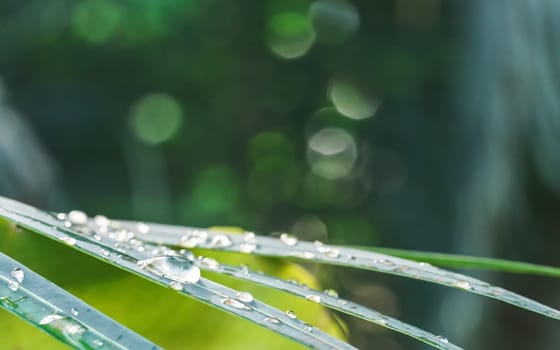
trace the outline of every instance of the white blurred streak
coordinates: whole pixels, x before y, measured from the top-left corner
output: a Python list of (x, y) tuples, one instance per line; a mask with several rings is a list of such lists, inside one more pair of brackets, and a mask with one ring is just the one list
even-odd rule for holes
[(35, 202), (41, 202), (54, 195), (58, 196), (61, 193), (51, 193), (56, 190), (55, 181), (55, 173), (50, 161), (37, 140), (29, 124), (12, 108), (7, 104), (5, 88), (1, 79), (0, 82), (0, 193), (7, 196)]

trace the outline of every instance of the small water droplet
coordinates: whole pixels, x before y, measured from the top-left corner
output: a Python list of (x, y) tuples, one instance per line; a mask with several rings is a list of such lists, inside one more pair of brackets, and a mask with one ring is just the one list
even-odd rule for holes
[(281, 322), (280, 320), (274, 317), (267, 317), (263, 320), (266, 322), (272, 324), (280, 324)]
[(286, 233), (282, 233), (280, 236), (280, 241), (286, 245), (291, 246), (293, 246), (297, 244), (298, 242), (298, 240), (294, 235)]
[(194, 248), (200, 244), (205, 242), (205, 239), (202, 238), (191, 233), (189, 234), (184, 235), (180, 238), (179, 245), (186, 248)]
[(289, 254), (292, 256), (301, 258), (305, 259), (310, 260), (315, 258), (315, 254), (311, 252), (303, 251), (304, 252), (298, 251), (296, 252), (291, 253), (293, 254)]
[(320, 296), (316, 295), (308, 295), (307, 297), (306, 295), (306, 300), (311, 301), (315, 303), (320, 303), (321, 301), (321, 300)]
[(51, 323), (51, 322), (59, 320), (63, 318), (63, 316), (58, 314), (51, 314), (42, 318), (39, 322), (40, 325), (45, 325)]
[(248, 254), (252, 253), (257, 247), (257, 245), (252, 243), (242, 243), (244, 244), (240, 244), (240, 252)]
[(466, 281), (459, 281), (455, 283), (454, 282), (454, 286), (458, 288), (468, 290), (472, 289), (472, 287), (470, 283)]
[(243, 236), (243, 238), (244, 242), (256, 244), (257, 242), (256, 236), (254, 232), (246, 232)]
[(449, 343), (449, 342), (447, 338), (439, 335), (435, 337), (442, 343), (447, 344)]
[(150, 231), (150, 227), (146, 224), (141, 222), (137, 224), (137, 231), (141, 234), (146, 234)]
[(109, 256), (110, 252), (109, 254), (109, 251), (103, 248), (100, 251), (100, 253), (101, 255), (106, 257)]
[(175, 290), (182, 290), (184, 288), (184, 284), (178, 281), (171, 281), (169, 284), (170, 288), (171, 288)]
[(58, 213), (56, 216), (57, 219), (61, 221), (66, 220), (67, 216), (66, 213)]
[(210, 243), (211, 247), (217, 247), (219, 248), (228, 247), (232, 245), (232, 243), (231, 239), (227, 236), (223, 234), (216, 234), (212, 239)]
[(318, 246), (317, 249), (319, 252), (325, 254), (327, 257), (332, 258), (338, 258), (340, 255), (339, 249), (335, 248), (322, 246)]
[(308, 324), (305, 324), (303, 328), (306, 332), (312, 332), (313, 328), (313, 327)]
[(88, 217), (86, 213), (82, 211), (74, 210), (73, 210), (68, 213), (67, 217), (69, 221), (71, 224), (80, 225), (86, 225), (87, 223)]
[(251, 303), (254, 299), (252, 295), (248, 292), (238, 292), (237, 295), (237, 299), (245, 303)]
[(72, 237), (66, 236), (64, 236), (60, 238), (61, 241), (66, 244), (70, 246), (74, 246), (76, 243), (76, 239)]
[(296, 319), (297, 317), (296, 313), (295, 312), (291, 310), (287, 310), (286, 313), (287, 316), (292, 319)]
[(232, 298), (227, 298), (222, 300), (222, 303), (229, 306), (233, 307), (237, 309), (241, 309), (250, 310), (250, 307), (249, 307), (243, 303), (236, 299)]
[(179, 256), (162, 256), (139, 261), (137, 263), (138, 266), (147, 271), (154, 274), (166, 277), (173, 280), (184, 283), (195, 283), (199, 281), (200, 277), (200, 269), (191, 261)]
[(12, 277), (15, 278), (18, 283), (22, 283), (25, 277), (24, 272), (21, 268), (17, 268), (17, 267), (12, 269), (11, 274)]
[(209, 268), (212, 269), (217, 269), (219, 268), (219, 264), (215, 259), (207, 257), (202, 257), (202, 264), (203, 264)]
[(324, 243), (322, 241), (316, 240), (312, 243), (317, 247), (322, 246), (323, 246)]
[(100, 215), (96, 215), (93, 220), (95, 225), (100, 228), (104, 228), (110, 226), (111, 222), (106, 216)]
[(104, 346), (104, 342), (103, 341), (99, 339), (96, 339), (92, 341), (92, 345), (99, 348), (100, 347)]
[(338, 292), (336, 290), (332, 289), (327, 289), (323, 292), (326, 294), (332, 297), (338, 297)]
[(9, 281), (8, 283), (8, 287), (11, 291), (16, 292), (19, 288), (20, 286), (18, 282), (13, 281)]

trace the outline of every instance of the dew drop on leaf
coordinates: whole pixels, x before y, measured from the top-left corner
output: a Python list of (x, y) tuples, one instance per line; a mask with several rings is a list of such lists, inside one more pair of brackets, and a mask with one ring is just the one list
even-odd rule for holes
[(280, 320), (274, 317), (267, 317), (263, 320), (266, 322), (272, 324), (280, 324), (281, 322)]
[(286, 245), (291, 246), (293, 246), (297, 244), (298, 243), (298, 239), (293, 235), (285, 233), (282, 233), (280, 236), (280, 241)]
[(39, 322), (40, 325), (44, 325), (49, 324), (55, 321), (59, 320), (63, 318), (63, 316), (58, 314), (51, 314), (42, 318)]
[(253, 295), (248, 292), (238, 292), (237, 295), (237, 299), (245, 303), (249, 303), (253, 301), (254, 300)]
[(24, 279), (24, 272), (21, 268), (17, 268), (17, 267), (12, 269), (11, 274), (12, 277), (15, 278), (18, 283), (22, 283)]
[(137, 265), (146, 271), (157, 275), (166, 277), (172, 280), (184, 283), (195, 283), (199, 281), (200, 277), (200, 269), (191, 261), (180, 256), (162, 256), (139, 261), (138, 260)]
[(75, 210), (68, 212), (67, 219), (68, 219), (70, 223), (77, 225), (83, 225), (87, 224), (88, 216), (84, 212), (76, 210)]
[(18, 282), (13, 281), (9, 281), (8, 283), (8, 287), (11, 291), (16, 292), (19, 288), (20, 286)]
[(320, 296), (316, 295), (307, 295), (305, 299), (312, 302), (316, 303), (320, 303), (321, 301), (321, 300)]

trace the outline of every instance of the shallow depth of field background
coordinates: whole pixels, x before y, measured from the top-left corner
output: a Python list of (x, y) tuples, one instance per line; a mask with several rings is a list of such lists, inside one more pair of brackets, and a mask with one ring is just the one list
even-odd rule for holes
[[(291, 230), (301, 239), (491, 256), (560, 266), (560, 227), (560, 60), (560, 5), (552, 1), (485, 1), (317, 0), (216, 1), (212, 0), (158, 1), (75, 0), (21, 1), (0, 0), (0, 194), (51, 210), (79, 209), (112, 217), (198, 226), (240, 226), (262, 234)], [(554, 321), (481, 298), (418, 282), (334, 268), (329, 282), (340, 294), (438, 334), (442, 333), (468, 348), (525, 348), (554, 349), (560, 342)], [(542, 278), (478, 273), (482, 277), (555, 307), (560, 307), (560, 283)], [(346, 319), (351, 341), (360, 348), (403, 349), (423, 347), (357, 320)]]

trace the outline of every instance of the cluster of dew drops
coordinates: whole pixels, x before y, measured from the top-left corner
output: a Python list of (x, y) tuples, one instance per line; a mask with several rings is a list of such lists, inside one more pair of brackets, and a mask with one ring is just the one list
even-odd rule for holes
[[(60, 213), (55, 217), (62, 222), (65, 227), (81, 234), (91, 235), (98, 242), (105, 238), (115, 242), (114, 245), (117, 251), (128, 253), (130, 248), (143, 253), (151, 248), (150, 257), (138, 260), (135, 264), (145, 271), (169, 279), (169, 287), (178, 291), (182, 291), (186, 284), (197, 283), (201, 277), (200, 269), (195, 263), (195, 256), (188, 250), (182, 249), (177, 252), (166, 247), (150, 245), (137, 238), (136, 233), (140, 235), (150, 233), (150, 226), (144, 223), (136, 223), (135, 232), (126, 229), (118, 222), (101, 215), (96, 215), (91, 221), (85, 212), (74, 210), (67, 213)], [(228, 247), (233, 245), (231, 238), (225, 234), (217, 233), (210, 236), (206, 230), (187, 229), (187, 233), (181, 236), (178, 243), (183, 248), (192, 248), (205, 245), (216, 248)], [(240, 310), (251, 311), (254, 298), (251, 293), (244, 291), (238, 291), (235, 297), (228, 297), (221, 299), (221, 304)], [(245, 232), (243, 236), (243, 241), (239, 246), (239, 252), (249, 254), (256, 250), (258, 246), (257, 236), (252, 232)], [(339, 249), (323, 246), (321, 241), (314, 241), (318, 252), (332, 258), (337, 258), (340, 254)], [(279, 237), (280, 242), (287, 246), (294, 246), (300, 241), (292, 234), (282, 233)], [(213, 258), (198, 256), (198, 262), (210, 269), (218, 269), (219, 263)], [(279, 325), (283, 322), (274, 316), (264, 317), (265, 322), (272, 325)], [(60, 240), (69, 245), (75, 245), (77, 242), (75, 238), (68, 236), (60, 236)], [(310, 294), (305, 299), (314, 303), (321, 303), (320, 295)], [(312, 259), (316, 256), (311, 252), (305, 253), (296, 253), (293, 255), (306, 259)], [(285, 315), (290, 319), (297, 319), (296, 313), (292, 310), (286, 310)], [(324, 293), (333, 297), (338, 297), (337, 291), (328, 288)], [(304, 322), (303, 329), (308, 332), (312, 332), (313, 327)], [(109, 251), (102, 249), (100, 253), (104, 256), (109, 256)], [(247, 271), (247, 267), (242, 265), (243, 269)]]

